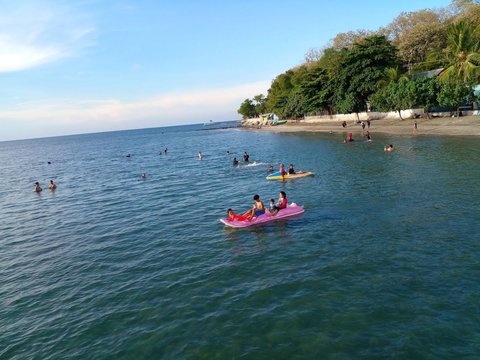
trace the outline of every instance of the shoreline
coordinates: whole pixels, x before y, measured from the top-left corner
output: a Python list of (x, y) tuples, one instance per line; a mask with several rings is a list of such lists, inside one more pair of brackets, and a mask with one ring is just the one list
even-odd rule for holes
[[(427, 118), (407, 119), (402, 120), (396, 119), (392, 119), (371, 120), (371, 128), (365, 127), (365, 131), (369, 130), (372, 135), (376, 133), (407, 136), (416, 135), (459, 136), (480, 136), (480, 116), (476, 115), (451, 118), (449, 117), (425, 119)], [(283, 133), (310, 132), (345, 133), (352, 132), (354, 136), (360, 134), (362, 137), (363, 131), (359, 123), (357, 124), (351, 121), (347, 122), (347, 127), (343, 128), (340, 120), (324, 120), (317, 122), (308, 122), (290, 120), (285, 124), (276, 126), (264, 125), (258, 128), (254, 121), (259, 119), (248, 119), (242, 126), (242, 128), (258, 131), (265, 131)], [(414, 131), (414, 123), (416, 119), (419, 128)]]

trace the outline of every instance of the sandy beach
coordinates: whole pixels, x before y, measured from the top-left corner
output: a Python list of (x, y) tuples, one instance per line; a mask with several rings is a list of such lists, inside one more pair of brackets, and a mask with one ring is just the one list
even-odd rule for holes
[[(379, 133), (410, 136), (411, 135), (434, 135), (467, 136), (480, 136), (480, 116), (467, 116), (456, 118), (434, 118), (430, 119), (422, 118), (416, 119), (418, 126), (417, 131), (414, 131), (414, 119), (396, 120), (384, 119), (371, 121), (370, 130), (366, 125), (365, 130), (369, 130), (372, 135)], [(360, 125), (349, 121), (347, 127), (343, 128), (340, 120), (322, 120), (324, 121), (313, 123), (307, 123), (300, 121), (290, 121), (286, 124), (277, 126), (262, 126), (259, 130), (255, 127), (249, 127), (259, 131), (284, 132), (331, 132), (340, 133), (349, 132), (353, 133), (354, 138), (362, 135), (362, 129)]]

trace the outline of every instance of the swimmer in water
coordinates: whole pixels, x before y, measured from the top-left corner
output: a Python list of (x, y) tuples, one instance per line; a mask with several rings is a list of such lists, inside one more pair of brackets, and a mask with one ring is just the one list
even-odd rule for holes
[(203, 156), (201, 151), (199, 151), (198, 155), (198, 159), (201, 160), (203, 159)]
[(57, 185), (52, 181), (54, 180), (50, 180), (50, 182), (48, 186), (48, 187), (51, 191), (55, 191), (57, 187)]
[(233, 166), (238, 166), (239, 162), (236, 157), (234, 157), (232, 162)]
[(146, 175), (147, 177), (146, 173), (141, 173), (140, 176), (141, 179), (146, 179)]
[(35, 182), (35, 184), (34, 191), (38, 193), (40, 193), (42, 191), (42, 187), (41, 189), (39, 182)]
[(392, 144), (389, 145), (384, 147), (384, 151), (386, 152), (390, 152), (394, 151), (394, 148)]
[(273, 165), (270, 165), (267, 171), (269, 173), (273, 173), (274, 172), (274, 168)]

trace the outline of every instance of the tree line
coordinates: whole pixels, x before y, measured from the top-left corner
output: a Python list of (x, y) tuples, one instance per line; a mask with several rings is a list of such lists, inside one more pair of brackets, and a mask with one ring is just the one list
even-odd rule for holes
[[(374, 32), (363, 30), (338, 34), (326, 48), (312, 49), (306, 54), (304, 63), (279, 75), (273, 80), (266, 96), (262, 94), (242, 102), (238, 111), (244, 118), (255, 117), (265, 113), (274, 113), (281, 118), (301, 118), (306, 114), (333, 113), (356, 113), (372, 109), (380, 111), (399, 111), (415, 107), (423, 107), (428, 115), (428, 109), (437, 106), (458, 107), (462, 102), (475, 100), (473, 86), (480, 84), (480, 2), (471, 0), (454, 0), (449, 7), (437, 9), (428, 9), (401, 14), (389, 25)], [(426, 76), (425, 72), (440, 69), (437, 74)]]

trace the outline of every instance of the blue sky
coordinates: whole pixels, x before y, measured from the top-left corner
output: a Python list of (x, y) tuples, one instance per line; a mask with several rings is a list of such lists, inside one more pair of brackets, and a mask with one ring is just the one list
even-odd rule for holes
[(204, 122), (210, 119), (217, 121), (238, 119), (236, 111), (244, 99), (266, 91), (275, 76), (303, 62), (305, 53), (311, 48), (324, 46), (338, 33), (361, 29), (374, 30), (391, 22), (400, 12), (447, 6), (451, 1), (380, 1), (263, 0), (227, 1), (202, 0), (148, 1), (74, 0), (68, 1), (18, 1), (0, 0), (0, 141), (14, 139)]

